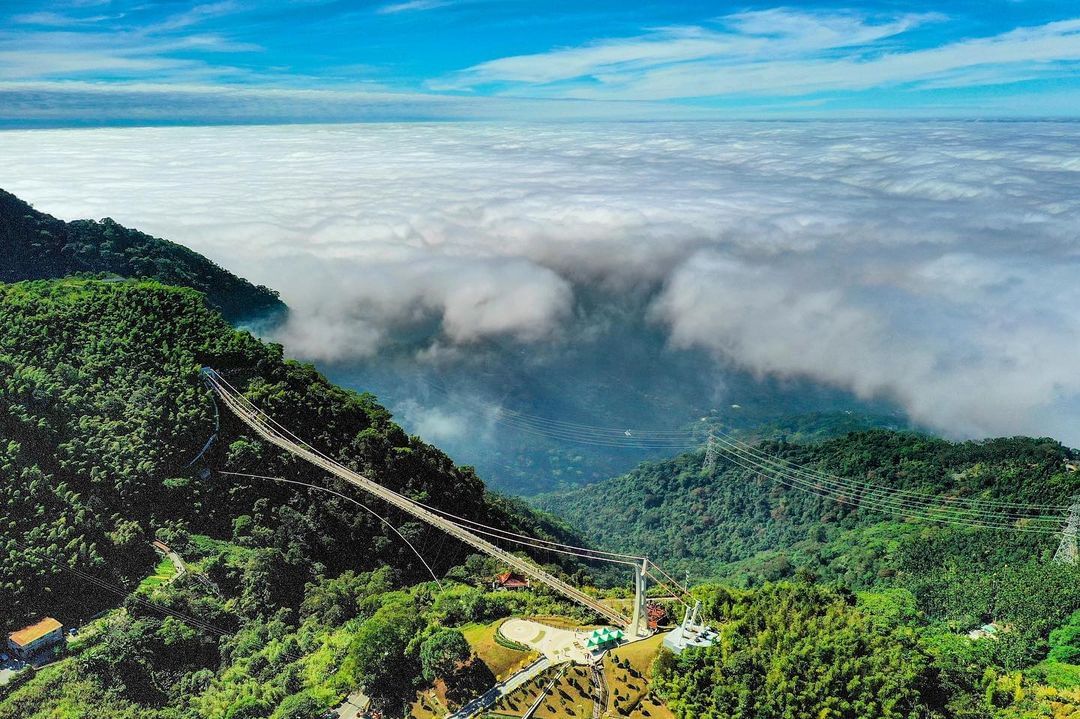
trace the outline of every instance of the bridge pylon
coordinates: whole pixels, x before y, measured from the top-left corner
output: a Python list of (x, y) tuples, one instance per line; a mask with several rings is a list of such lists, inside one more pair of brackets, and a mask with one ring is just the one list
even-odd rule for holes
[(629, 627), (630, 633), (635, 637), (643, 637), (649, 634), (647, 603), (647, 575), (649, 559), (643, 558), (640, 566), (634, 566), (634, 587), (635, 591), (632, 618)]

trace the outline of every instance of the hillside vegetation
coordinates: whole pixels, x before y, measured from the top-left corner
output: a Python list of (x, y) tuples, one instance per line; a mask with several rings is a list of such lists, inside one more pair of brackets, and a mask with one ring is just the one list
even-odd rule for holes
[[(496, 526), (551, 538), (574, 539), (525, 506), (489, 493), (471, 469), (458, 467), (441, 451), (403, 432), (373, 397), (336, 388), (309, 366), (283, 359), (281, 348), (234, 329), (195, 292), (143, 281), (106, 282), (70, 279), (0, 285), (0, 597), (3, 631), (47, 613), (76, 626), (102, 609), (110, 613), (83, 632), (72, 657), (47, 669), (0, 701), (0, 717), (266, 717), (304, 719), (334, 705), (359, 686), (381, 705), (400, 708), (413, 699), (417, 687), (435, 678), (461, 695), (489, 681), (486, 668), (471, 659), (464, 639), (439, 633), (439, 628), (494, 621), (513, 612), (578, 613), (550, 596), (487, 594), (478, 587), (497, 570), (447, 537), (364, 497), (423, 553), (438, 574), (461, 577), (438, 586), (406, 544), (377, 518), (343, 500), (314, 490), (221, 474), (234, 471), (329, 485), (322, 473), (251, 437), (232, 415), (217, 416), (214, 398), (201, 382), (200, 367), (213, 366), (250, 397), (317, 447), (396, 491)], [(163, 539), (186, 558), (189, 571), (169, 583), (159, 579), (150, 539)]]
[[(480, 633), (507, 616), (564, 615), (582, 623), (596, 620), (543, 590), (518, 593), (488, 592), (484, 582), (501, 568), (390, 508), (362, 497), (423, 552), (442, 581), (436, 583), (406, 544), (378, 519), (339, 498), (305, 488), (224, 474), (233, 471), (335, 487), (321, 472), (252, 437), (242, 423), (217, 409), (199, 369), (211, 365), (256, 403), (321, 450), (393, 489), (439, 507), (528, 535), (583, 542), (547, 516), (487, 491), (476, 474), (397, 426), (373, 397), (335, 388), (311, 367), (284, 359), (281, 348), (234, 329), (195, 292), (146, 281), (66, 280), (0, 284), (0, 620), (6, 629), (47, 613), (70, 625), (87, 623), (64, 657), (15, 688), (0, 688), (0, 719), (88, 716), (117, 719), (314, 719), (359, 688), (392, 716), (456, 706), (486, 689), (509, 664)], [(789, 490), (722, 463), (709, 475), (698, 453), (647, 465), (617, 480), (545, 500), (609, 549), (645, 549), (663, 564), (688, 566), (731, 583), (695, 588), (707, 619), (722, 632), (717, 646), (676, 656), (661, 652), (651, 668), (629, 647), (608, 669), (622, 693), (609, 697), (609, 715), (656, 718), (670, 710), (679, 719), (826, 717), (832, 719), (1019, 719), (1076, 716), (1080, 699), (1080, 568), (1048, 562), (1056, 537), (911, 522)], [(955, 444), (911, 434), (874, 430), (811, 445), (765, 444), (793, 461), (914, 490), (1053, 504), (1065, 503), (1077, 487), (1070, 451), (1047, 439)], [(186, 560), (188, 570), (173, 579), (148, 546), (154, 537), (165, 541)], [(549, 567), (585, 587), (595, 580), (577, 564)], [(968, 639), (968, 630), (993, 621), (1000, 631), (995, 638)], [(575, 706), (587, 695), (580, 676), (562, 691)]]
[(155, 279), (167, 284), (193, 288), (205, 294), (208, 302), (233, 322), (258, 320), (278, 316), (286, 310), (275, 291), (263, 286), (256, 286), (224, 269), (187, 247), (124, 227), (110, 219), (65, 222), (37, 210), (10, 193), (0, 190), (0, 282), (57, 278), (79, 274), (103, 274), (134, 278)]
[[(708, 617), (723, 628), (719, 647), (663, 659), (657, 669), (656, 687), (679, 719), (718, 719), (722, 717), (835, 716), (1075, 717), (1080, 710), (1080, 647), (1075, 629), (1080, 613), (1080, 567), (1050, 562), (1060, 535), (917, 521), (791, 488), (721, 459), (712, 473), (704, 470), (702, 451), (643, 465), (623, 477), (538, 501), (609, 550), (646, 553), (660, 564), (725, 583), (699, 589)], [(806, 467), (922, 494), (971, 497), (1038, 505), (1067, 506), (1080, 488), (1080, 477), (1070, 469), (1075, 452), (1051, 440), (1020, 438), (954, 443), (913, 433), (871, 430), (811, 444), (762, 442), (760, 449)], [(968, 633), (992, 622), (995, 634), (973, 641)]]
[[(267, 579), (266, 593), (285, 603), (300, 601), (304, 581), (342, 571), (393, 566), (402, 581), (429, 576), (409, 549), (377, 519), (336, 497), (267, 481), (200, 472), (205, 467), (318, 483), (326, 480), (319, 471), (249, 438), (243, 426), (226, 414), (209, 453), (194, 462), (216, 429), (215, 403), (199, 378), (202, 365), (214, 366), (283, 423), (305, 434), (308, 441), (388, 486), (429, 503), (520, 530), (543, 534), (558, 531), (529, 510), (488, 493), (472, 470), (458, 467), (441, 451), (404, 433), (374, 398), (333, 387), (310, 367), (283, 359), (280, 346), (260, 342), (247, 333), (234, 330), (193, 291), (150, 283), (67, 280), (0, 285), (0, 527), (0, 584), (4, 626), (29, 618), (41, 607), (56, 603), (82, 605), (105, 602), (62, 566), (77, 566), (127, 582), (144, 573), (154, 559), (147, 545), (156, 530), (176, 528), (232, 539), (256, 548)], [(441, 534), (407, 522), (403, 530), (420, 546), (442, 540)], [(464, 557), (462, 548), (449, 541), (435, 566), (442, 571)]]
[[(712, 473), (704, 472), (702, 450), (663, 461), (644, 463), (626, 475), (579, 489), (538, 498), (535, 504), (564, 518), (599, 545), (614, 551), (636, 551), (699, 578), (735, 580), (743, 584), (790, 576), (802, 565), (823, 578), (837, 578), (854, 587), (870, 586), (882, 576), (896, 574), (922, 553), (935, 562), (959, 553), (971, 554), (970, 561), (1002, 563), (1047, 555), (1056, 546), (1057, 538), (1018, 532), (988, 532), (906, 521), (901, 517), (785, 486), (722, 457)], [(900, 490), (935, 496), (957, 496), (1042, 505), (1067, 505), (1080, 490), (1080, 473), (1069, 470), (1076, 453), (1051, 439), (1013, 438), (957, 443), (909, 432), (870, 429), (815, 443), (761, 442), (761, 451), (801, 466)]]

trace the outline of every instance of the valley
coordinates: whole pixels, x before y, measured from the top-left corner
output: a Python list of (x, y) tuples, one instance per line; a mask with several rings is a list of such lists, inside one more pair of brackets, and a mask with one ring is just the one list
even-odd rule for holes
[(695, 346), (676, 347), (653, 315), (665, 292), (654, 285), (620, 308), (608, 290), (577, 290), (576, 319), (544, 342), (494, 334), (449, 346), (424, 309), (375, 356), (310, 363), (289, 358), (298, 319), (274, 291), (240, 278), (187, 248), (105, 220), (64, 222), (0, 194), (0, 241), (12, 249), (0, 265), (0, 622), (19, 654), (0, 677), (0, 719), (306, 719), (376, 717), (383, 719), (760, 719), (813, 716), (837, 719), (1073, 719), (1080, 708), (1080, 566), (1076, 561), (1080, 456), (1059, 440), (1018, 436), (964, 441), (940, 438), (906, 417), (898, 402), (808, 377), (760, 374)]

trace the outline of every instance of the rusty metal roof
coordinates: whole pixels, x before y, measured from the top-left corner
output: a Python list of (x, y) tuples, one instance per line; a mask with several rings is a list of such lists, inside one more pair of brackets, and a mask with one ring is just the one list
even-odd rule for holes
[(56, 619), (50, 617), (46, 617), (40, 621), (10, 634), (9, 638), (12, 642), (21, 647), (27, 645), (57, 629), (62, 628), (62, 624)]

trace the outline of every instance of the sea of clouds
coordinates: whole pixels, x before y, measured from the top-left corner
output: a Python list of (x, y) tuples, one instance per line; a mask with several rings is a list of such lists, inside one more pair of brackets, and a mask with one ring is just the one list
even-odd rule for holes
[(374, 357), (394, 344), (413, 343), (423, 357), (462, 352), (490, 337), (550, 349), (596, 320), (580, 301), (585, 292), (616, 308), (635, 308), (677, 347), (707, 349), (723, 363), (764, 376), (805, 378), (900, 405), (917, 421), (952, 435), (1046, 434), (1080, 446), (1080, 123), (890, 123), (846, 122), (526, 125), (424, 124), (109, 129), (0, 132), (0, 186), (65, 219), (105, 216), (188, 245), (245, 277), (278, 288), (294, 312), (279, 338), (301, 357), (337, 362)]

